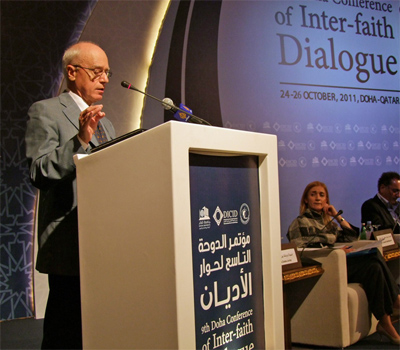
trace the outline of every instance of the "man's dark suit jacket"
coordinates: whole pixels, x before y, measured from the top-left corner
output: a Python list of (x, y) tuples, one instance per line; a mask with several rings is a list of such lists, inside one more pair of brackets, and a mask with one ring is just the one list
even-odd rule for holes
[[(394, 220), (389, 211), (383, 202), (379, 199), (378, 195), (374, 195), (376, 196), (372, 198), (363, 203), (361, 211), (362, 217), (362, 222), (365, 223), (370, 220), (373, 225), (380, 225), (379, 230), (386, 229), (393, 229), (393, 233), (400, 233), (400, 228), (398, 224), (396, 224)], [(397, 214), (399, 215), (400, 206), (398, 206), (396, 210)]]
[[(29, 118), (25, 137), (26, 145), (26, 153), (30, 168), (30, 176), (32, 184), (39, 189), (38, 216), (37, 228), (39, 249), (36, 265), (36, 269), (43, 273), (75, 276), (79, 274), (78, 228), (77, 213), (76, 172), (73, 156), (77, 154), (83, 154), (90, 153), (90, 147), (85, 151), (78, 139), (80, 109), (68, 93), (62, 93), (60, 96), (35, 103), (31, 107), (28, 112)], [(115, 131), (110, 121), (104, 117), (101, 122), (109, 139), (115, 138)], [(97, 139), (93, 137), (91, 143), (98, 145)]]

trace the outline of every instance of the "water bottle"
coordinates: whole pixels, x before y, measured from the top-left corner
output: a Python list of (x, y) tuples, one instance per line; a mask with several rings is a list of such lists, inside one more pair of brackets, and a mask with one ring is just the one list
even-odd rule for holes
[(367, 239), (366, 234), (366, 227), (365, 223), (362, 223), (362, 228), (359, 238), (361, 240), (365, 240)]
[(369, 240), (371, 239), (371, 235), (373, 231), (373, 227), (371, 221), (367, 221), (366, 228), (365, 226), (366, 230), (366, 239)]

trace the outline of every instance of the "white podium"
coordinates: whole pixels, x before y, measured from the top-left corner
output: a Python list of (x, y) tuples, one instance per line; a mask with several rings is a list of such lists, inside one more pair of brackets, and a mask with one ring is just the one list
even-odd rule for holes
[[(278, 179), (277, 141), (275, 136), (171, 121), (90, 155), (76, 157), (77, 177), (83, 336), (84, 349), (196, 349), (196, 337), (194, 285), (191, 227), (191, 209), (189, 166), (189, 154), (201, 154), (213, 156), (231, 156), (252, 155), (258, 158), (258, 167), (262, 263), (257, 268), (262, 274), (263, 310), (256, 310), (264, 315), (265, 349), (284, 349), (284, 332), (281, 269), (281, 244)], [(228, 334), (222, 334), (222, 328), (209, 332), (211, 344), (204, 344), (203, 349), (213, 348), (211, 334), (218, 331), (224, 344), (220, 349), (230, 348)], [(251, 349), (251, 345), (243, 348)]]

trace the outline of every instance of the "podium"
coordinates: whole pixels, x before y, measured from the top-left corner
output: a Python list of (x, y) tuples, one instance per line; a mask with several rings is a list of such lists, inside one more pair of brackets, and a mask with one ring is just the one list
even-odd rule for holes
[[(250, 349), (262, 347), (268, 349), (284, 349), (284, 332), (281, 264), (277, 145), (277, 136), (171, 121), (92, 154), (75, 156), (77, 176), (83, 342), (84, 349)], [(249, 200), (238, 199), (240, 208), (229, 198), (249, 189), (254, 193)], [(216, 199), (217, 205), (211, 204), (218, 191), (230, 191)], [(249, 172), (252, 180), (239, 180), (242, 175), (246, 178)], [(209, 188), (215, 184), (216, 191)]]

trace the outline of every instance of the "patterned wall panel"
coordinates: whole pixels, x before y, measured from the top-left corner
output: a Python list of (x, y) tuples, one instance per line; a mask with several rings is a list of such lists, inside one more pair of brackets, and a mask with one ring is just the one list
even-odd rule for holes
[(0, 273), (0, 307), (2, 320), (29, 317), (33, 314), (32, 296), (33, 246), (33, 239), (32, 235), (34, 214), (33, 210), (36, 191), (30, 184), (25, 152), (24, 137), (28, 109), (33, 102), (56, 95), (62, 79), (61, 61), (64, 50), (71, 44), (77, 41), (92, 11), (96, 4), (95, 0), (86, 1), (1, 1), (1, 173), (1, 205), (0, 254), (1, 258)]

